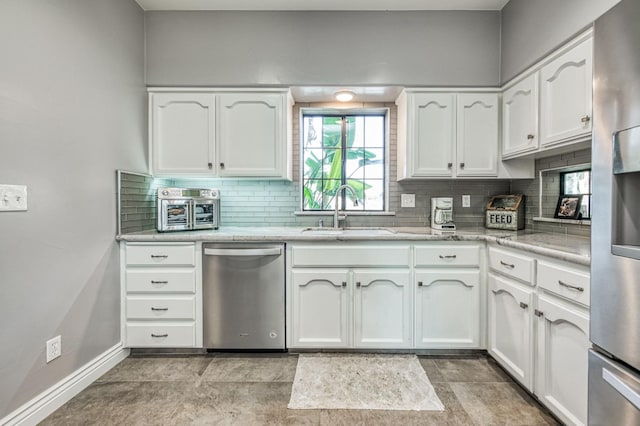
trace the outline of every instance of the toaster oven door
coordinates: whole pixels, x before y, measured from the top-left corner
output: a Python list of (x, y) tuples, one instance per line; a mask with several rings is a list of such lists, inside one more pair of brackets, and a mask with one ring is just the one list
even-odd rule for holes
[(158, 231), (174, 231), (191, 229), (191, 212), (192, 204), (190, 199), (165, 199), (159, 201), (158, 218)]
[(218, 229), (219, 207), (219, 200), (201, 199), (194, 199), (193, 229)]

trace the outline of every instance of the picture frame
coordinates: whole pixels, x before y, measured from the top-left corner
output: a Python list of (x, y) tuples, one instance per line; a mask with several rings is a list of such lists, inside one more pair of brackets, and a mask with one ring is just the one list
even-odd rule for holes
[(563, 219), (571, 219), (576, 220), (580, 219), (581, 215), (581, 209), (582, 195), (565, 194), (559, 196), (554, 215), (554, 218)]

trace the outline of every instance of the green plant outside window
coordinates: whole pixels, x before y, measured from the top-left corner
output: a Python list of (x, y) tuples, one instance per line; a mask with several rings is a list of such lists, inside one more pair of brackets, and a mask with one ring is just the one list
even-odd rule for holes
[(380, 115), (303, 115), (303, 144), (302, 153), (303, 175), (303, 210), (311, 211), (334, 210), (336, 201), (336, 190), (343, 184), (351, 185), (357, 195), (358, 205), (353, 205), (353, 195), (348, 191), (344, 191), (339, 205), (347, 210), (374, 211), (385, 211), (385, 116)]

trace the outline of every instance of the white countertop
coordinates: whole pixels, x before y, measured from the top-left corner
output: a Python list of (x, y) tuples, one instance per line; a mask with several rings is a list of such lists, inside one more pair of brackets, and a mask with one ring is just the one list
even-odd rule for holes
[(117, 240), (131, 242), (163, 242), (192, 241), (225, 242), (236, 241), (253, 242), (335, 241), (483, 241), (526, 251), (588, 266), (590, 262), (590, 239), (578, 236), (524, 231), (506, 231), (477, 228), (460, 229), (454, 232), (441, 233), (426, 227), (416, 228), (349, 228), (352, 232), (335, 232), (331, 227), (317, 231), (299, 227), (222, 227), (217, 230), (170, 232), (160, 233), (155, 230), (117, 235)]

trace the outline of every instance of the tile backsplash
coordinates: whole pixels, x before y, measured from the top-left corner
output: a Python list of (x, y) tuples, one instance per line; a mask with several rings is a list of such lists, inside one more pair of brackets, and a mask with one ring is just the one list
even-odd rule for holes
[(155, 178), (148, 175), (119, 171), (118, 176), (119, 181), (118, 184), (119, 191), (118, 195), (119, 215), (119, 233), (127, 233), (155, 229), (156, 225), (156, 191), (158, 187), (169, 186), (173, 186), (173, 180), (169, 179)]

